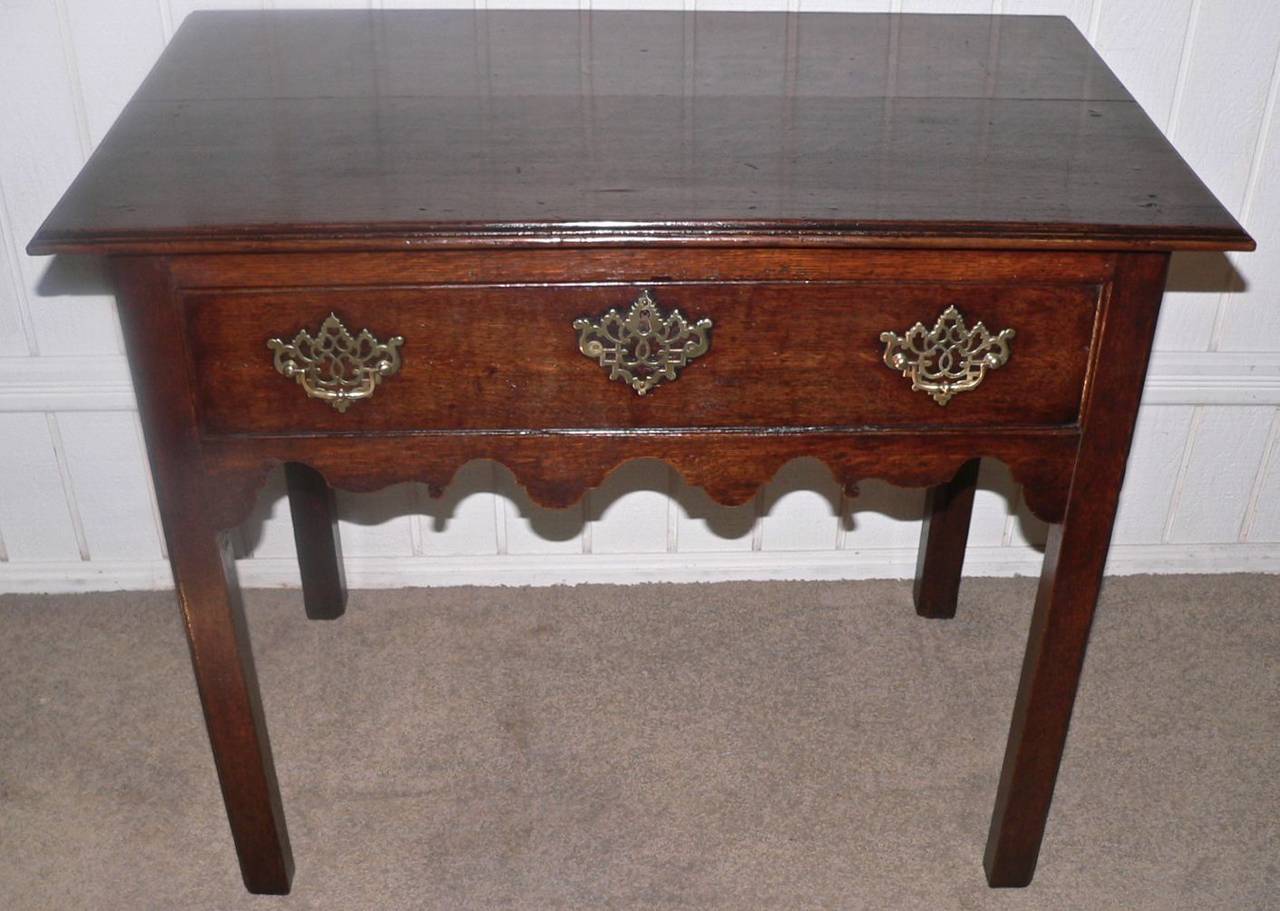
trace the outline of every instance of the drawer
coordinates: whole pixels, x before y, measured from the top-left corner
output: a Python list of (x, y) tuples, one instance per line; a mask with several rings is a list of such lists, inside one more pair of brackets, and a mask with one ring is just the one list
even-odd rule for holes
[[(863, 282), (757, 283), (654, 282), (645, 284), (454, 285), (186, 292), (183, 298), (204, 431), (211, 435), (471, 429), (959, 426), (1016, 427), (1072, 424), (1077, 420), (1099, 301), (1099, 285)], [(268, 340), (290, 343), (301, 330), (315, 337), (331, 313), (354, 335), (366, 329), (381, 343), (399, 336), (397, 371), (373, 385), (367, 398), (339, 403), (311, 397), (300, 383), (278, 371)], [(669, 378), (639, 392), (581, 349), (609, 309), (625, 319), (643, 294), (664, 319), (677, 309), (689, 322), (694, 355)], [(998, 367), (975, 365), (966, 390), (913, 389), (912, 380), (886, 365), (886, 332), (904, 338), (917, 322), (921, 332), (972, 332), (980, 321), (993, 335), (1010, 328), (1007, 360)], [(703, 353), (695, 325), (711, 320)]]

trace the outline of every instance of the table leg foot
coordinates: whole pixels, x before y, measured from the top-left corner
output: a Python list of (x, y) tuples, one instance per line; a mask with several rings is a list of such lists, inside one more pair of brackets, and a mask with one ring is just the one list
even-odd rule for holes
[(920, 617), (946, 619), (955, 617), (960, 582), (980, 461), (975, 459), (964, 464), (950, 482), (930, 488), (927, 494), (913, 592), (916, 610)]
[(302, 463), (287, 463), (284, 468), (301, 576), (305, 611), (310, 619), (336, 619), (344, 614), (347, 596), (334, 494), (332, 489), (319, 472)]

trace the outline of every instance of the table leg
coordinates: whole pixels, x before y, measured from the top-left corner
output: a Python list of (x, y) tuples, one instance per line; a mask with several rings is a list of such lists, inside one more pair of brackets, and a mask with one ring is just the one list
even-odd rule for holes
[(226, 493), (209, 482), (200, 440), (187, 358), (182, 355), (183, 311), (173, 299), (168, 263), (160, 258), (122, 257), (110, 260), (120, 304), (119, 311), (130, 358), (162, 522), (210, 742), (244, 882), (251, 893), (282, 894), (289, 892), (293, 865), (235, 569), (225, 529), (235, 523), (217, 509)]
[(930, 488), (927, 493), (913, 593), (917, 613), (922, 617), (943, 619), (955, 617), (958, 594), (975, 490), (981, 461), (975, 459), (964, 464), (950, 482)]
[(259, 894), (288, 894), (294, 868), (257, 682), (231, 549), (225, 533), (199, 533), (170, 512), (166, 517), (173, 569), (184, 617), (196, 680), (226, 809), (244, 881), (249, 891)]
[(1100, 341), (1082, 412), (1082, 434), (1063, 519), (1050, 532), (984, 860), (988, 882), (995, 887), (1028, 886), (1034, 874), (1087, 647), (1142, 390), (1168, 259), (1162, 254), (1133, 254), (1119, 257), (1113, 287), (1103, 307)]
[(336, 619), (344, 614), (346, 600), (346, 589), (334, 493), (322, 475), (307, 465), (292, 462), (285, 465), (285, 473), (297, 552), (300, 566), (305, 612), (310, 619)]
[(1089, 539), (1087, 532), (1063, 526), (1052, 527), (1039, 589), (984, 861), (989, 885), (1015, 887), (1029, 884), (1034, 873), (1074, 703), (1099, 590), (1106, 548)]

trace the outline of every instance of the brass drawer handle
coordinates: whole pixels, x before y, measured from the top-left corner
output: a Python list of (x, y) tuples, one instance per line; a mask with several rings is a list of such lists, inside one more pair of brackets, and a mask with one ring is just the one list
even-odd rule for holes
[(1015, 335), (1014, 329), (1006, 329), (993, 336), (980, 321), (971, 328), (966, 327), (963, 315), (951, 305), (941, 315), (931, 330), (918, 322), (901, 337), (893, 332), (883, 332), (879, 339), (885, 343), (884, 363), (912, 380), (912, 390), (927, 391), (938, 405), (945, 406), (956, 393), (975, 389), (984, 379), (987, 371), (997, 369), (1005, 364), (1010, 356), (1009, 342)]
[(691, 325), (677, 309), (665, 316), (646, 289), (634, 302), (625, 316), (612, 309), (597, 319), (579, 318), (571, 324), (579, 333), (579, 347), (581, 352), (609, 371), (609, 380), (624, 380), (638, 395), (644, 395), (663, 381), (676, 381), (680, 369), (709, 349), (712, 320), (704, 318)]
[(309, 397), (326, 401), (341, 414), (354, 401), (369, 398), (383, 378), (396, 374), (400, 367), (399, 349), (404, 340), (399, 335), (380, 343), (366, 328), (353, 337), (336, 315), (332, 312), (324, 321), (314, 337), (304, 329), (288, 343), (279, 338), (270, 339), (266, 346), (274, 352), (274, 367), (281, 375), (295, 379)]

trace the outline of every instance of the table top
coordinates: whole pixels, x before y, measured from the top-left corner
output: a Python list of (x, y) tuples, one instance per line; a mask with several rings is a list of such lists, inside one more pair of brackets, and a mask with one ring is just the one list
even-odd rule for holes
[(452, 11), (199, 12), (186, 19), (148, 78), (28, 247), (32, 253), (257, 250), (585, 242), (817, 242), (856, 245), (1252, 249), (1252, 240), (1190, 169), (1071, 23), (1062, 17), (638, 12)]

